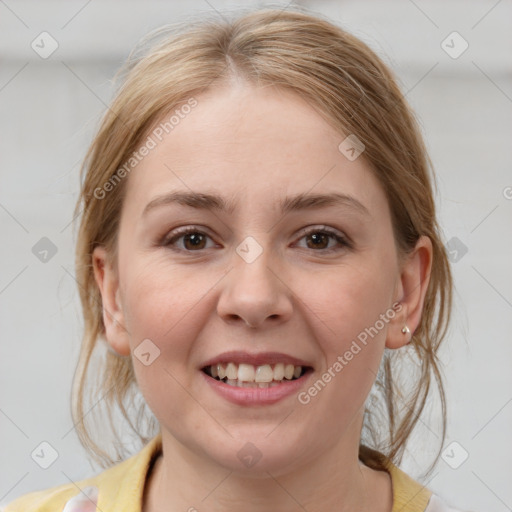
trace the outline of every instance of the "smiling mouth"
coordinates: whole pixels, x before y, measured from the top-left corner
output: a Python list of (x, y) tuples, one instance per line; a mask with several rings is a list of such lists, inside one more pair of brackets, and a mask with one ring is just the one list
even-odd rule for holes
[(307, 373), (314, 370), (310, 367), (304, 366), (298, 366), (291, 364), (278, 363), (273, 365), (267, 364), (256, 366), (250, 364), (229, 362), (230, 363), (220, 363), (203, 367), (202, 371), (211, 378), (231, 386), (249, 388), (266, 388), (278, 386), (301, 378)]

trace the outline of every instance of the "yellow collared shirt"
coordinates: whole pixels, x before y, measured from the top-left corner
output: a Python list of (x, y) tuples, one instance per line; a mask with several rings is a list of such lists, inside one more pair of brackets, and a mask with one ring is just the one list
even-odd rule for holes
[[(108, 469), (93, 477), (80, 481), (75, 484), (65, 484), (51, 488), (26, 494), (16, 499), (1, 509), (5, 512), (94, 512), (98, 510), (102, 512), (141, 512), (143, 495), (146, 477), (153, 461), (161, 453), (162, 443), (161, 433), (159, 433), (140, 451), (128, 459)], [(448, 507), (430, 491), (391, 463), (388, 467), (391, 476), (393, 493), (393, 505), (392, 512), (458, 512)]]

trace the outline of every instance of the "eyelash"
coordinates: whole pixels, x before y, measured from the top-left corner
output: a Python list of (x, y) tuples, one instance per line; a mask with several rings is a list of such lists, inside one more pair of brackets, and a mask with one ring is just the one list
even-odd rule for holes
[[(302, 229), (300, 240), (305, 237), (312, 234), (324, 234), (335, 240), (343, 247), (337, 247), (326, 249), (318, 249), (320, 250), (310, 249), (315, 252), (332, 253), (343, 249), (344, 248), (352, 248), (351, 243), (343, 236), (336, 231), (335, 231), (325, 226), (321, 228)], [(186, 253), (200, 252), (205, 249), (195, 251), (173, 247), (171, 246), (179, 239), (188, 234), (200, 234), (212, 238), (195, 226), (189, 226), (177, 230), (164, 238), (160, 244), (176, 252), (188, 252)]]

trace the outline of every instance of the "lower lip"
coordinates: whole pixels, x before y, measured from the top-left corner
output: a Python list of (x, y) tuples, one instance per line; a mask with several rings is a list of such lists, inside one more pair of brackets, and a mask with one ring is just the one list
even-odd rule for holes
[(285, 381), (277, 386), (265, 388), (248, 388), (232, 386), (209, 376), (202, 371), (200, 371), (203, 377), (213, 390), (227, 400), (238, 405), (248, 406), (249, 405), (266, 405), (275, 403), (293, 394), (297, 394), (304, 385), (312, 372), (309, 371), (299, 378), (291, 381)]

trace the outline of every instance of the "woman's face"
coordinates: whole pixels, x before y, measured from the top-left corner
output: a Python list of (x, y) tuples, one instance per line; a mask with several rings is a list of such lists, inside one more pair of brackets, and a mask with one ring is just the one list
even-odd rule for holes
[[(214, 89), (196, 97), (197, 104), (160, 140), (129, 175), (120, 225), (117, 269), (102, 265), (103, 249), (95, 251), (96, 275), (108, 313), (105, 317), (107, 340), (122, 355), (131, 355), (139, 387), (161, 425), (164, 438), (171, 435), (194, 454), (237, 471), (261, 470), (277, 472), (327, 453), (335, 453), (342, 443), (358, 447), (364, 403), (374, 381), (385, 345), (396, 348), (411, 339), (399, 331), (407, 320), (412, 333), (419, 319), (413, 298), (422, 301), (415, 290), (428, 262), (423, 254), (404, 267), (399, 264), (386, 196), (364, 159), (338, 149), (345, 137), (330, 127), (316, 111), (292, 92), (238, 85)], [(258, 378), (282, 383), (244, 387), (221, 382), (204, 373), (215, 362), (228, 363), (240, 380)], [(304, 367), (305, 374), (292, 382), (281, 375), (287, 364)]]

